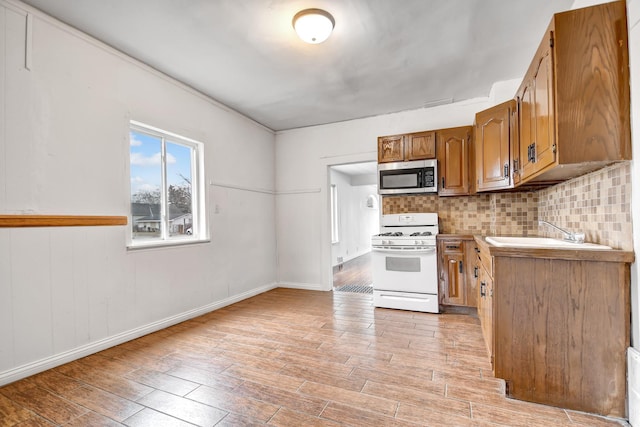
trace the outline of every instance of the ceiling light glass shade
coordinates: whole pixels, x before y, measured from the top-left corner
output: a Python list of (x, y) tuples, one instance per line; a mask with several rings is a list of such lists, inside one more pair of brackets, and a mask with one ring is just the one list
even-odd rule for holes
[(293, 19), (293, 26), (300, 39), (311, 44), (316, 44), (324, 42), (330, 35), (334, 27), (335, 23), (334, 19), (330, 13), (320, 9), (307, 9), (297, 13)]

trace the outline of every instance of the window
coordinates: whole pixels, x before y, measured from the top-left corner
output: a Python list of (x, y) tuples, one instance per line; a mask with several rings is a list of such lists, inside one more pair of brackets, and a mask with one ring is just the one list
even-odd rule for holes
[(162, 244), (185, 243), (207, 238), (204, 224), (203, 177), (202, 156), (203, 145), (199, 142), (132, 121), (130, 128), (131, 228), (131, 246), (145, 246)]
[(338, 212), (338, 205), (337, 188), (336, 184), (332, 184), (330, 188), (331, 227), (331, 235), (332, 243), (339, 243), (339, 235), (338, 231), (339, 225)]

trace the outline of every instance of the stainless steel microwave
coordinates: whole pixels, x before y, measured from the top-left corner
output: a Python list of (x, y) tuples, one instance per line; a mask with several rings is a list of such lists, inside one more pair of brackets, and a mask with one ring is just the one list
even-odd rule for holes
[(380, 195), (397, 194), (422, 193), (433, 193), (438, 191), (437, 182), (437, 159), (424, 160), (401, 162), (384, 163), (378, 164), (378, 191)]

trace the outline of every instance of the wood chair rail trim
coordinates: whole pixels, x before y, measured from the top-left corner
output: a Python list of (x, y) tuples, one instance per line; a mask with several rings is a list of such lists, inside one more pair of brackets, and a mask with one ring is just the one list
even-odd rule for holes
[(128, 221), (127, 216), (89, 216), (67, 215), (0, 215), (0, 228), (42, 227), (62, 227), (85, 226), (116, 226), (127, 225)]

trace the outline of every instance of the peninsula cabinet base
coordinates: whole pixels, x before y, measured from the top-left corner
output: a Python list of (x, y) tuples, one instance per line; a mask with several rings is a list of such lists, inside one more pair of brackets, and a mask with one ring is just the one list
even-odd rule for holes
[(595, 260), (575, 260), (494, 256), (494, 278), (495, 376), (505, 380), (507, 395), (512, 398), (609, 416), (625, 418), (626, 374), (626, 351), (629, 344), (630, 322), (630, 281), (629, 264), (625, 262), (603, 262)]

